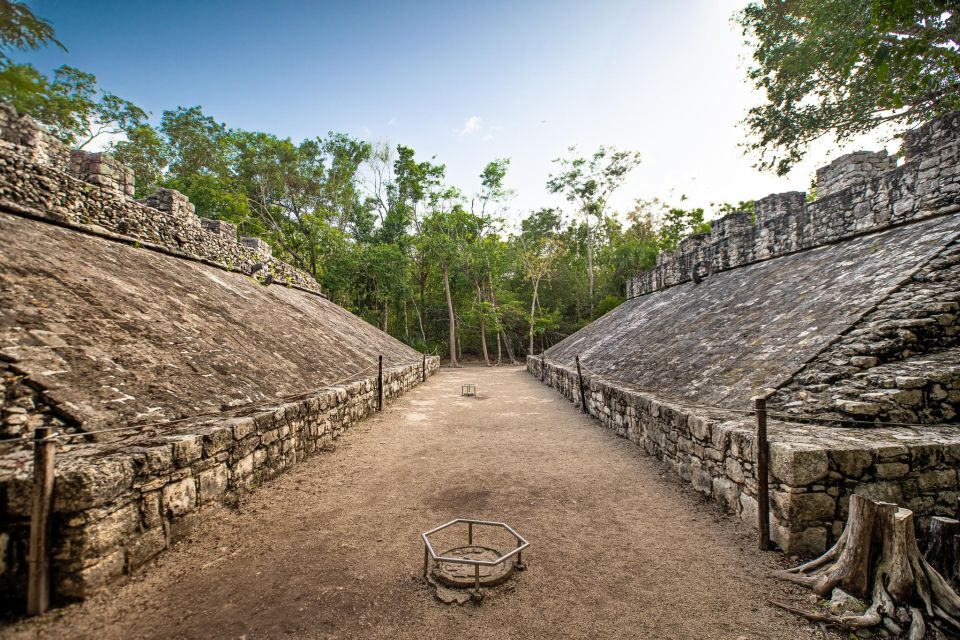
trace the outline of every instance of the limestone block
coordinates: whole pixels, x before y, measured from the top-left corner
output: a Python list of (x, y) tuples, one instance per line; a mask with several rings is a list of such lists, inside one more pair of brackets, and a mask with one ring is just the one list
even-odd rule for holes
[(199, 473), (199, 496), (201, 503), (205, 504), (219, 499), (228, 488), (229, 480), (229, 471), (226, 464), (221, 464)]
[(832, 450), (829, 455), (836, 469), (844, 476), (851, 478), (860, 478), (863, 474), (864, 470), (870, 466), (873, 462), (873, 457), (871, 452), (862, 450), (852, 449)]
[(792, 523), (798, 523), (816, 521), (833, 520), (836, 509), (835, 500), (826, 493), (792, 493), (771, 491), (771, 502), (773, 507), (782, 518)]
[(167, 547), (166, 534), (162, 528), (155, 528), (136, 538), (127, 548), (127, 556), (128, 570), (132, 572), (137, 570)]
[(162, 503), (163, 511), (173, 517), (180, 517), (194, 510), (196, 506), (197, 496), (196, 484), (193, 478), (189, 477), (169, 484), (164, 487), (162, 491)]
[(102, 558), (96, 563), (77, 572), (64, 572), (59, 574), (56, 586), (56, 593), (65, 598), (82, 599), (88, 597), (99, 589), (123, 574), (126, 567), (126, 549), (119, 549)]
[(174, 436), (173, 446), (174, 456), (174, 461), (178, 467), (183, 467), (188, 466), (202, 457), (203, 447), (201, 437), (196, 435), (183, 435), (179, 436)]
[(787, 484), (796, 487), (811, 484), (824, 477), (829, 473), (829, 465), (827, 452), (823, 450), (800, 449), (793, 445), (773, 441), (770, 445), (770, 470), (774, 477)]
[(909, 473), (910, 467), (904, 463), (879, 463), (876, 467), (876, 474), (878, 478), (885, 479), (902, 477)]
[(233, 443), (233, 430), (231, 426), (224, 426), (214, 428), (202, 436), (203, 447), (204, 455), (210, 457), (232, 445)]
[(918, 477), (918, 486), (921, 491), (926, 491), (938, 489), (955, 489), (957, 486), (957, 469), (946, 469), (944, 470), (936, 470), (923, 473)]

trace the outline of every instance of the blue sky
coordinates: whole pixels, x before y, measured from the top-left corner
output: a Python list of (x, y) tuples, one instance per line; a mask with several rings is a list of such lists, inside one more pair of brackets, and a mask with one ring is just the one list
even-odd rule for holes
[[(355, 2), (232, 1), (179, 2), (34, 0), (30, 6), (53, 24), (68, 53), (51, 48), (25, 57), (46, 71), (65, 63), (96, 74), (103, 87), (148, 109), (156, 120), (164, 109), (199, 104), (209, 114), (230, 126), (266, 131), (298, 140), (338, 130), (365, 139), (403, 143), (448, 165), (448, 180), (469, 193), (478, 187), (477, 175), (489, 159), (511, 157), (508, 185), (516, 191), (509, 217), (514, 220), (532, 208), (564, 204), (543, 187), (553, 160), (573, 144), (586, 154), (602, 144), (641, 151), (644, 161), (612, 203), (623, 212), (638, 197), (676, 199), (684, 193), (694, 205), (761, 197), (773, 192), (806, 188), (815, 168), (843, 151), (822, 144), (786, 179), (756, 172), (738, 145), (746, 135), (737, 123), (758, 99), (743, 81), (748, 52), (730, 18), (747, 0), (644, 0), (431, 2)], [(877, 142), (863, 141), (847, 147), (880, 148)]]

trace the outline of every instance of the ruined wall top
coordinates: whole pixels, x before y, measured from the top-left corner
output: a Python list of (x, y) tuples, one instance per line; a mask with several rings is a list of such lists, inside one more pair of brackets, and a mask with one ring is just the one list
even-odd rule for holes
[(309, 275), (273, 257), (270, 245), (259, 238), (238, 238), (236, 225), (223, 221), (198, 218), (194, 206), (184, 194), (170, 189), (159, 189), (141, 201), (134, 200), (135, 184), (133, 171), (108, 154), (69, 149), (41, 125), (28, 116), (19, 114), (8, 104), (0, 102), (0, 161), (0, 208), (75, 227), (128, 237), (144, 244), (209, 261), (232, 270), (238, 270), (274, 282), (295, 286), (319, 293), (319, 286)]
[(682, 241), (676, 251), (663, 253), (657, 258), (657, 267), (628, 280), (626, 287), (627, 298), (633, 298), (689, 281), (700, 282), (714, 273), (907, 223), (960, 211), (960, 116), (959, 112), (928, 123), (906, 134), (903, 145), (904, 164), (897, 166), (896, 158), (885, 151), (875, 152), (862, 151), (844, 155), (816, 172), (817, 199), (809, 203), (805, 193), (797, 191), (771, 195), (756, 201), (754, 213), (736, 212), (711, 222), (711, 233), (692, 236)]

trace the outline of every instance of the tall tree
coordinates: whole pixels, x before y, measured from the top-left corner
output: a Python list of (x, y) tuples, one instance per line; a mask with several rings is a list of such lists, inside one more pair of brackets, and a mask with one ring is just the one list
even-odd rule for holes
[(960, 108), (960, 16), (954, 0), (763, 0), (752, 2), (736, 16), (748, 45), (753, 48), (753, 63), (747, 77), (765, 97), (764, 103), (751, 109), (744, 123), (755, 139), (748, 147), (760, 153), (759, 167), (784, 175), (799, 161), (812, 141), (831, 134), (839, 143), (889, 122), (904, 128)]
[(614, 148), (602, 146), (589, 158), (577, 156), (575, 146), (568, 149), (570, 157), (557, 159), (553, 162), (559, 166), (559, 172), (550, 175), (546, 186), (553, 193), (563, 193), (568, 201), (574, 204), (579, 212), (583, 215), (587, 238), (586, 242), (587, 260), (588, 298), (591, 314), (593, 310), (595, 276), (594, 265), (593, 218), (601, 220), (605, 214), (610, 196), (622, 185), (630, 171), (640, 163), (640, 154), (636, 152), (619, 151)]
[(66, 47), (55, 38), (55, 31), (49, 22), (35, 15), (26, 3), (7, 0), (0, 0), (0, 67), (9, 64), (9, 54), (10, 50), (36, 50), (49, 43), (53, 43), (66, 52)]

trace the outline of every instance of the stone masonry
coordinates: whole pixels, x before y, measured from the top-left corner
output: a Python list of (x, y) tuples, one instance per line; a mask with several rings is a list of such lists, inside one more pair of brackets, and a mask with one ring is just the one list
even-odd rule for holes
[(809, 203), (801, 191), (772, 195), (757, 201), (755, 214), (736, 212), (712, 223), (711, 232), (686, 238), (675, 253), (660, 256), (656, 268), (629, 281), (627, 302), (536, 357), (528, 357), (528, 370), (579, 406), (581, 381), (573, 358), (580, 356), (587, 412), (662, 461), (698, 491), (712, 497), (753, 526), (757, 524), (754, 395), (768, 396), (772, 538), (784, 550), (804, 554), (821, 553), (840, 533), (851, 493), (894, 502), (916, 511), (922, 526), (930, 515), (956, 515), (960, 490), (960, 347), (957, 343), (960, 283), (960, 113), (920, 127), (906, 136), (903, 165), (885, 153), (859, 152), (842, 157), (817, 172), (817, 199)]
[(383, 396), (387, 402), (426, 380), (439, 369), (439, 357), (422, 355), (326, 299), (310, 276), (273, 257), (270, 245), (258, 239), (238, 238), (236, 227), (226, 221), (198, 219), (188, 198), (173, 190), (159, 190), (142, 201), (133, 201), (133, 174), (108, 155), (71, 152), (30, 119), (0, 105), (0, 403), (0, 610), (21, 610), (25, 600), (32, 461), (31, 429), (52, 426), (63, 438), (57, 441), (53, 525), (53, 597), (55, 604), (83, 598), (117, 578), (137, 571), (163, 550), (186, 538), (193, 526), (313, 453), (325, 450), (345, 430), (377, 409), (377, 354), (384, 357)]

